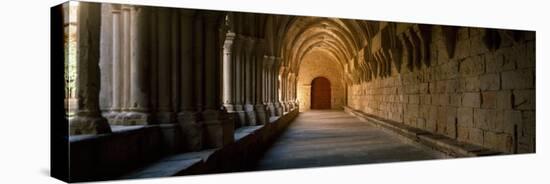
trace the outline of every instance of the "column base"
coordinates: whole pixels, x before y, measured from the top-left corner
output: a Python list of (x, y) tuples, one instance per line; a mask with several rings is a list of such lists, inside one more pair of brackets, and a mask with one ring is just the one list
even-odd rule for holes
[(224, 104), (224, 107), (227, 113), (227, 117), (229, 121), (233, 123), (235, 127), (241, 126), (240, 125), (240, 123), (238, 115), (236, 111), (236, 105), (230, 104)]
[(158, 112), (155, 117), (156, 121), (160, 124), (174, 123), (176, 120), (176, 118), (175, 113), (171, 112)]
[(151, 116), (149, 113), (133, 111), (132, 112), (128, 112), (124, 114), (124, 125), (145, 125), (150, 124), (151, 120)]
[(151, 119), (152, 119), (151, 115), (148, 113), (136, 111), (128, 111), (124, 112), (118, 112), (111, 115), (110, 114), (109, 123), (112, 125), (122, 125), (126, 126), (133, 125), (146, 125), (151, 123)]
[(237, 118), (235, 123), (236, 127), (235, 125), (236, 129), (238, 127), (246, 126), (246, 114), (244, 110), (242, 105), (235, 105), (235, 113), (237, 114)]
[(286, 112), (288, 112), (288, 109), (285, 102), (281, 102), (281, 110), (282, 108), (281, 115), (282, 115)]
[(107, 121), (108, 120), (103, 117), (99, 116), (81, 116), (77, 115), (76, 117), (69, 119), (69, 131), (70, 135), (92, 134), (98, 134), (111, 133), (111, 130), (109, 125)]
[(289, 101), (285, 102), (285, 103), (287, 111), (288, 112), (292, 111), (293, 110), (292, 105), (290, 101)]
[(273, 103), (270, 102), (266, 104), (268, 113), (268, 117), (271, 117), (276, 116), (275, 107)]
[(198, 122), (197, 113), (192, 111), (184, 111), (179, 113), (177, 118), (180, 125), (181, 133), (181, 145), (183, 151), (198, 151), (202, 149), (203, 145), (203, 137), (204, 125), (199, 120)]
[(267, 114), (267, 110), (265, 105), (261, 104), (257, 104), (255, 105), (254, 106), (254, 110), (256, 114), (256, 117), (257, 121), (255, 125), (260, 125), (267, 124), (269, 122), (269, 118)]
[(110, 124), (115, 125), (125, 125), (125, 119), (127, 115), (128, 112), (124, 111), (122, 112), (120, 112), (116, 113), (116, 117), (115, 115), (110, 122)]
[(225, 112), (217, 110), (208, 109), (202, 112), (201, 114), (203, 118), (204, 130), (204, 148), (218, 148), (231, 143), (234, 141), (234, 124), (227, 121)]
[(162, 142), (163, 146), (162, 147), (164, 148), (163, 152), (167, 154), (173, 154), (179, 152), (181, 149), (181, 141), (180, 137), (181, 133), (181, 129), (179, 125), (177, 124), (171, 123), (169, 124), (161, 124), (160, 127), (162, 136)]
[(254, 106), (250, 104), (246, 104), (244, 107), (244, 109), (246, 116), (246, 120), (244, 126), (248, 126), (255, 125), (257, 121), (256, 117), (256, 113), (254, 111)]
[(111, 111), (103, 113), (102, 112), (102, 116), (106, 118), (109, 124), (115, 125), (116, 119), (118, 115), (121, 112), (117, 111)]
[(298, 109), (299, 111), (299, 103), (297, 102), (293, 102), (294, 106), (294, 109)]
[(283, 109), (281, 104), (279, 103), (281, 102), (275, 102), (274, 106), (275, 106), (274, 108), (276, 116), (282, 116), (283, 113)]
[(236, 108), (236, 105), (230, 104), (225, 104), (223, 105), (227, 112), (234, 112)]

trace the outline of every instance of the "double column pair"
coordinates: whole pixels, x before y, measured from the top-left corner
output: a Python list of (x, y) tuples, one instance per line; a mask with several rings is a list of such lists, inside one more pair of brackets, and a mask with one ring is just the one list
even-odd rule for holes
[(267, 109), (264, 103), (264, 77), (267, 77), (263, 65), (267, 58), (263, 56), (265, 42), (261, 39), (257, 39), (236, 34), (229, 31), (226, 35), (224, 44), (223, 73), (223, 98), (224, 106), (229, 114), (235, 119), (235, 126), (238, 127), (264, 124), (269, 121), (269, 117)]
[[(149, 75), (149, 51), (148, 53), (149, 34), (147, 30), (149, 25), (148, 17), (150, 12), (144, 8), (136, 6), (112, 5), (111, 8), (112, 12), (102, 12), (105, 13), (112, 13), (111, 26), (112, 30), (107, 30), (101, 33), (106, 34), (111, 33), (110, 47), (111, 49), (111, 71), (105, 71), (101, 74), (108, 74), (112, 77), (111, 86), (101, 86), (104, 87), (111, 87), (111, 94), (104, 95), (110, 95), (111, 103), (110, 112), (105, 115), (111, 124), (120, 125), (144, 125), (151, 121), (149, 98), (150, 91), (149, 84), (143, 82), (145, 77)], [(102, 46), (106, 47), (105, 42)], [(106, 25), (107, 21), (102, 24)]]
[(281, 90), (281, 94), (280, 101), (282, 112), (289, 112), (297, 108), (296, 95), (296, 77), (294, 73), (287, 67), (281, 67), (280, 75), (281, 75), (281, 82), (280, 86)]
[(270, 117), (282, 116), (282, 108), (281, 104), (278, 99), (279, 99), (279, 95), (278, 88), (279, 83), (278, 79), (279, 66), (281, 59), (277, 57), (271, 56), (266, 56), (266, 61), (264, 64), (264, 70), (265, 75), (264, 80), (265, 81), (264, 86), (264, 94), (266, 95), (264, 98), (264, 104), (266, 104), (269, 113), (268, 113)]
[(152, 99), (157, 99), (157, 103), (152, 104), (156, 109), (154, 119), (163, 125), (166, 135), (174, 134), (176, 138), (174, 144), (182, 145), (184, 151), (195, 151), (204, 148), (215, 148), (233, 142), (233, 125), (229, 123), (225, 113), (222, 109), (221, 99), (220, 78), (221, 66), (220, 61), (221, 49), (219, 45), (220, 38), (219, 33), (220, 21), (223, 17), (222, 13), (218, 12), (163, 8), (155, 8), (156, 25), (151, 28), (157, 29), (153, 36), (159, 46), (152, 51), (156, 56), (151, 60), (158, 65), (153, 67), (157, 72), (152, 83), (152, 89), (158, 89), (157, 93), (152, 94)]

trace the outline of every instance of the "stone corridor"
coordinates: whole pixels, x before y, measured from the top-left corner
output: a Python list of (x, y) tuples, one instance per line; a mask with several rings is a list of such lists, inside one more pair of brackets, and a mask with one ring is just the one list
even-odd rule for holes
[(445, 158), (447, 156), (439, 152), (407, 142), (394, 135), (360, 120), (353, 116), (347, 114), (343, 111), (325, 110), (314, 110), (301, 113), (296, 119), (259, 161), (255, 169), (262, 170), (314, 167), (325, 166), (333, 166), (355, 164), (380, 163), (402, 161), (408, 161), (432, 159)]
[[(52, 49), (52, 54), (63, 56), (52, 60), (65, 61), (65, 76), (53, 79), (64, 84), (64, 114), (57, 115), (67, 130), (51, 128), (62, 133), (55, 138), (68, 143), (58, 146), (71, 155), (68, 162), (60, 166), (69, 165), (70, 169), (64, 178), (70, 181), (91, 181), (128, 176), (132, 178), (323, 166), (434, 159), (448, 157), (468, 157), (536, 152), (536, 115), (535, 32), (531, 31), (390, 22), (318, 17), (266, 14), (102, 3), (79, 2), (57, 7), (56, 12), (64, 19), (52, 27), (59, 29), (57, 38), (72, 38), (59, 41), (71, 55), (66, 55), (63, 49)], [(323, 83), (313, 82), (323, 78)]]

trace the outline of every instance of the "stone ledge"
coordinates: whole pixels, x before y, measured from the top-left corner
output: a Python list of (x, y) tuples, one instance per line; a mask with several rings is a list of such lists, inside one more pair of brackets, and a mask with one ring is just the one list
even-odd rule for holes
[(397, 122), (380, 118), (366, 113), (364, 113), (349, 107), (344, 107), (346, 112), (366, 122), (390, 131), (408, 139), (412, 141), (428, 147), (435, 150), (440, 151), (454, 157), (472, 157), (479, 156), (502, 155), (503, 153), (483, 147), (449, 138), (445, 136), (436, 134), (417, 128), (413, 127)]
[(158, 161), (124, 175), (117, 179), (123, 179), (161, 177), (201, 174), (240, 171), (245, 170), (248, 165), (254, 163), (271, 141), (274, 141), (278, 136), (298, 114), (298, 110), (296, 109), (291, 112), (286, 113), (278, 118), (270, 118), (270, 123), (263, 125), (242, 127), (234, 131), (235, 142), (220, 148), (199, 151), (179, 154), (166, 157)]
[(169, 176), (173, 176), (183, 171), (192, 170), (197, 167), (209, 158), (217, 149), (209, 149), (211, 150), (206, 150), (195, 152), (186, 153), (169, 156), (159, 161), (139, 169), (135, 170), (130, 173), (119, 178), (120, 179), (131, 179), (156, 177)]

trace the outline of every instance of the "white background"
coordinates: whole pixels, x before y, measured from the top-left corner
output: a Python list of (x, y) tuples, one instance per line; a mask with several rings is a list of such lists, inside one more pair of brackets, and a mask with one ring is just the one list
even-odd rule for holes
[[(550, 173), (550, 163), (548, 145), (549, 136), (547, 123), (549, 111), (543, 105), (548, 104), (549, 85), (545, 83), (549, 78), (549, 74), (544, 71), (549, 68), (549, 21), (550, 6), (542, 0), (513, 0), (486, 1), (476, 0), (435, 1), (379, 0), (374, 2), (345, 0), (318, 1), (294, 0), (227, 0), (223, 1), (207, 0), (139, 0), (125, 1), (117, 0), (112, 2), (210, 9), (215, 9), (303, 15), (309, 15), (376, 20), (401, 21), (409, 22), (537, 30), (537, 53), (536, 76), (537, 86), (537, 154), (524, 155), (395, 163), (308, 169), (226, 174), (118, 181), (107, 183), (194, 183), (198, 184), (223, 183), (254, 183), (258, 184), (285, 183), (438, 183), (549, 183), (547, 177)], [(63, 182), (49, 177), (49, 122), (50, 104), (49, 8), (63, 2), (59, 0), (5, 0), (0, 7), (0, 175), (0, 183), (19, 183), (38, 184)]]

